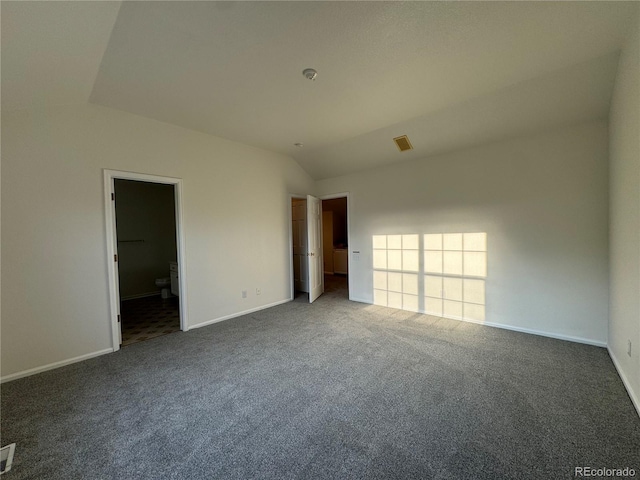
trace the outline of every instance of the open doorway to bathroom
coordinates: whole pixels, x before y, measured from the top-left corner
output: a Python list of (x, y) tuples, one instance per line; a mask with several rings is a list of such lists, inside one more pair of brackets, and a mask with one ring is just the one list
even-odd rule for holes
[(349, 299), (349, 243), (348, 212), (348, 196), (338, 196), (322, 197), (323, 257), (325, 292)]
[(105, 199), (107, 203), (107, 230), (109, 259), (113, 259), (109, 271), (114, 349), (183, 330), (186, 323), (184, 317), (184, 288), (180, 212), (180, 180), (125, 172), (105, 171)]
[(124, 179), (116, 179), (114, 183), (118, 261), (122, 347), (181, 330), (180, 329), (179, 294), (177, 264), (177, 248), (175, 210), (175, 194), (173, 185), (162, 184)]

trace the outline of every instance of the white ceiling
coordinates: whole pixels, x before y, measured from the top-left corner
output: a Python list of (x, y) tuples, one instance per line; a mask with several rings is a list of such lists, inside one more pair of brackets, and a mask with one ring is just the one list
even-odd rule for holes
[(87, 102), (95, 81), (98, 70), (120, 7), (120, 2), (20, 2), (0, 1), (1, 23), (1, 101), (3, 111), (82, 103)]
[[(316, 180), (574, 122), (607, 117), (619, 50), (634, 9), (639, 7), (633, 2), (126, 2), (120, 3), (88, 2), (2, 2), (2, 110), (89, 101), (293, 156)], [(400, 154), (391, 137), (408, 133), (416, 150)], [(307, 81), (300, 72), (310, 66), (319, 71), (316, 82)], [(292, 146), (303, 141), (303, 150)]]

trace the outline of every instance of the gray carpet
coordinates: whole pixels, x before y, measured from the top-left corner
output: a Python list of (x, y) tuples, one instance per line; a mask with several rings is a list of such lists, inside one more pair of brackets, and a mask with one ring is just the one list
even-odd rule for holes
[(605, 349), (345, 301), (343, 285), (334, 279), (327, 283), (328, 292), (311, 306), (300, 296), (294, 302), (193, 331), (168, 335), (127, 347), (115, 353), (2, 385), (2, 444), (17, 442), (15, 463), (4, 479), (268, 479), (295, 478), (552, 479), (573, 478), (574, 467), (632, 467), (640, 473), (640, 421)]

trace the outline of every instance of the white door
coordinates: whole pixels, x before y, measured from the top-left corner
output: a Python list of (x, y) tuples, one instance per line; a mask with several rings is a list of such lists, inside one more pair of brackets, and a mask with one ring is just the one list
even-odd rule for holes
[(292, 202), (292, 225), (293, 247), (293, 264), (295, 288), (296, 291), (309, 292), (308, 279), (307, 245), (306, 200), (302, 199), (294, 199)]
[(324, 281), (322, 251), (323, 247), (322, 236), (322, 212), (321, 201), (317, 198), (307, 195), (307, 226), (308, 248), (307, 257), (308, 261), (309, 283), (309, 302), (311, 303), (321, 295), (324, 291)]

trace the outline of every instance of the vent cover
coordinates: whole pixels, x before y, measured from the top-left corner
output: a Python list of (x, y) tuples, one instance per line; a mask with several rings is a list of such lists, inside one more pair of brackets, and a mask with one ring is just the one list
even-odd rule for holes
[(16, 444), (12, 442), (12, 444), (5, 446), (0, 449), (0, 474), (3, 474), (11, 470), (12, 463), (14, 455)]
[(412, 145), (406, 135), (396, 137), (393, 139), (397, 146), (401, 152), (407, 151), (413, 149)]

